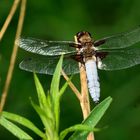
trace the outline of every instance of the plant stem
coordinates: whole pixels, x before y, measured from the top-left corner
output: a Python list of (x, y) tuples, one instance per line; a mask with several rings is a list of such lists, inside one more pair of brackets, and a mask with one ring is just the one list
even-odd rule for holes
[[(1, 99), (0, 106), (0, 113), (1, 113), (5, 104), (7, 95), (8, 95), (8, 92), (10, 85), (13, 73), (15, 63), (18, 49), (18, 47), (14, 42), (14, 45), (10, 61), (10, 63), (7, 75), (6, 80), (4, 87), (4, 88)], [(20, 37), (21, 32), (23, 24), (25, 14), (26, 4), (26, 0), (22, 0), (21, 6), (19, 19), (18, 24), (18, 25), (16, 33), (15, 40)]]
[[(80, 74), (81, 88), (81, 98), (80, 103), (83, 114), (83, 117), (85, 120), (90, 113), (90, 104), (88, 90), (87, 82), (87, 78), (85, 69), (85, 65), (80, 63), (79, 64)], [(94, 134), (92, 133), (90, 133), (87, 139), (88, 140), (94, 140)], [(75, 35), (74, 39), (75, 37), (75, 42), (78, 43), (77, 38)]]
[(9, 14), (8, 13), (7, 19), (6, 19), (2, 28), (0, 32), (0, 41), (1, 41), (6, 30), (9, 24), (10, 23), (13, 16), (17, 8), (20, 1), (21, 0), (15, 0), (13, 4)]
[(77, 88), (75, 86), (70, 80), (69, 78), (63, 70), (61, 72), (63, 76), (68, 83), (68, 84), (71, 88), (76, 96), (79, 100), (80, 102), (81, 98), (81, 95)]
[(85, 68), (83, 64), (79, 64), (80, 71), (80, 75), (81, 87), (81, 95), (82, 97), (81, 102), (80, 102), (83, 114), (83, 118), (86, 119), (87, 115), (88, 116), (90, 112), (90, 107), (89, 98), (87, 84), (86, 75)]

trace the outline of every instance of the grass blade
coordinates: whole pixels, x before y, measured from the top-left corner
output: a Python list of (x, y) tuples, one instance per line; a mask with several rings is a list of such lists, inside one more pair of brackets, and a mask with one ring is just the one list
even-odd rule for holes
[(61, 72), (62, 68), (63, 56), (61, 56), (59, 61), (57, 65), (52, 79), (50, 92), (52, 95), (54, 100), (55, 99), (59, 96), (57, 95), (59, 92), (59, 87)]
[(38, 96), (39, 104), (42, 109), (45, 108), (49, 107), (47, 105), (46, 96), (43, 88), (36, 74), (34, 72), (34, 79), (35, 83)]
[(28, 128), (38, 135), (39, 136), (43, 138), (44, 136), (45, 138), (45, 134), (40, 130), (29, 120), (23, 117), (12, 113), (6, 112), (2, 112), (2, 116), (5, 118), (20, 124)]
[(80, 131), (89, 131), (87, 132), (95, 131), (99, 131), (99, 129), (93, 128), (87, 125), (79, 124), (72, 126), (66, 129), (60, 133), (60, 140), (63, 140), (68, 133), (73, 131), (77, 131), (75, 130)]
[(56, 130), (58, 133), (59, 129), (59, 120), (60, 106), (60, 98), (59, 87), (61, 72), (62, 69), (63, 55), (60, 57), (60, 59), (56, 67), (52, 80), (51, 85), (50, 94), (52, 98), (52, 100), (53, 110), (55, 118)]
[(3, 117), (1, 115), (0, 120), (0, 124), (10, 132), (14, 135), (21, 140), (32, 140), (34, 139), (25, 132), (17, 126)]
[[(82, 124), (88, 125), (89, 126), (93, 128), (94, 128), (96, 124), (97, 124), (104, 114), (108, 108), (112, 100), (112, 99), (113, 98), (109, 97), (104, 100), (93, 109), (87, 118)], [(77, 131), (68, 139), (71, 140), (86, 140), (87, 136), (88, 136), (89, 132), (85, 131)]]
[(42, 109), (36, 104), (31, 100), (31, 104), (39, 116), (41, 120), (45, 127), (45, 128), (49, 128), (48, 127), (50, 120), (47, 116), (43, 109)]

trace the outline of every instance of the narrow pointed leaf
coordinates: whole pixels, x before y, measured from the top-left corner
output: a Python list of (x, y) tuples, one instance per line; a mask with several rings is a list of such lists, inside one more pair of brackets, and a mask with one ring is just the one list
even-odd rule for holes
[(47, 137), (47, 138), (51, 140), (52, 138), (52, 136), (53, 138), (56, 133), (55, 128), (54, 130), (55, 125), (53, 124), (55, 124), (54, 120), (51, 119), (53, 118), (48, 118), (48, 116), (46, 115), (44, 110), (43, 110), (37, 105), (33, 102), (31, 100), (31, 103), (34, 108), (40, 117), (42, 121), (43, 125), (44, 123), (45, 129), (45, 133)]
[(49, 96), (51, 95), (47, 95), (47, 98), (46, 96), (43, 88), (36, 74), (34, 72), (34, 79), (35, 83), (38, 96), (39, 104), (41, 109), (43, 109), (46, 113), (46, 114), (49, 118), (53, 118), (52, 113), (52, 107), (51, 103), (49, 99), (51, 98)]
[(57, 65), (52, 79), (50, 92), (52, 95), (54, 99), (58, 97), (58, 95), (57, 95), (59, 91), (59, 87), (61, 72), (62, 68), (63, 56), (61, 56), (59, 62), (58, 60), (58, 64)]
[(3, 117), (1, 115), (0, 120), (0, 125), (1, 125), (14, 135), (21, 140), (32, 140), (34, 139), (25, 132), (17, 126)]
[(34, 74), (34, 79), (35, 83), (38, 96), (39, 103), (41, 108), (44, 109), (42, 108), (47, 108), (46, 96), (43, 88), (36, 74)]
[[(88, 125), (89, 126), (93, 128), (94, 128), (96, 124), (97, 124), (104, 114), (108, 108), (112, 100), (112, 99), (113, 98), (109, 97), (104, 100), (93, 109), (89, 115), (82, 124)], [(90, 132), (84, 131), (77, 131), (68, 139), (71, 140), (86, 140), (89, 133)]]
[(50, 118), (48, 118), (44, 111), (45, 110), (43, 110), (37, 105), (32, 101), (31, 100), (31, 104), (41, 119), (43, 124), (44, 124), (44, 125), (46, 129), (50, 129), (51, 126), (49, 125), (51, 125), (50, 122), (51, 121)]
[(62, 67), (63, 58), (63, 54), (60, 58), (60, 60), (59, 60), (57, 65), (52, 79), (50, 93), (52, 98), (53, 110), (55, 118), (56, 131), (58, 132), (59, 126), (59, 115), (60, 109), (60, 105), (59, 101), (60, 103), (59, 88), (60, 79)]
[(95, 131), (99, 131), (99, 129), (93, 128), (87, 125), (79, 124), (72, 126), (66, 129), (60, 133), (60, 140), (63, 140), (68, 133), (74, 131), (78, 130), (81, 131), (89, 131), (87, 132)]
[(29, 120), (23, 117), (22, 116), (7, 112), (3, 111), (5, 112), (2, 112), (2, 116), (5, 117), (5, 118), (20, 124), (28, 128), (38, 135), (43, 138), (44, 136), (45, 138), (45, 134), (40, 130)]
[(53, 118), (52, 109), (52, 105), (50, 100), (50, 96), (49, 92), (47, 96), (46, 96), (43, 88), (36, 74), (34, 72), (34, 79), (37, 91), (39, 103), (41, 109), (44, 110), (44, 111), (46, 114), (48, 118)]

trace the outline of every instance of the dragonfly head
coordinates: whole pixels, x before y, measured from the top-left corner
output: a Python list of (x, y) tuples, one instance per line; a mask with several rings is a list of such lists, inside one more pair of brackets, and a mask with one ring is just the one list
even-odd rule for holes
[(83, 43), (92, 42), (91, 34), (89, 32), (85, 31), (80, 31), (82, 32), (79, 32), (76, 34), (77, 40), (79, 43)]

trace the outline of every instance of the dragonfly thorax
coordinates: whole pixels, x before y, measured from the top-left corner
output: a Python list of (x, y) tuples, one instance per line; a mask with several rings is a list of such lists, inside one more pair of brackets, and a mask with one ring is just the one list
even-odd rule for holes
[(95, 51), (92, 38), (91, 39), (91, 34), (90, 33), (86, 31), (81, 31), (83, 32), (78, 32), (76, 36), (77, 38), (78, 43), (82, 44), (81, 45), (80, 52), (79, 50), (80, 53), (83, 57), (83, 61), (85, 62), (90, 59), (93, 59), (94, 54), (95, 56)]
[(92, 59), (96, 60), (95, 54), (95, 50), (93, 45), (89, 44), (85, 46), (82, 46), (82, 48), (80, 48), (80, 53), (83, 57), (83, 61), (86, 62), (88, 60)]

